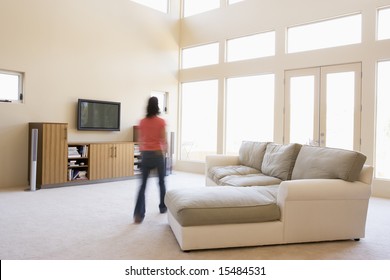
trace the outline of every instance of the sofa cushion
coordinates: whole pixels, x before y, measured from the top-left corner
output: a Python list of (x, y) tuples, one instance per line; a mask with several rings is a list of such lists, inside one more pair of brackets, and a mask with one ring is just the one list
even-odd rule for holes
[(215, 187), (211, 188), (204, 187), (200, 188), (189, 188), (169, 190), (164, 198), (169, 211), (182, 226), (192, 226), (239, 223), (252, 223), (272, 221), (280, 219), (280, 210), (276, 203), (276, 199), (278, 187), (247, 188), (227, 187)]
[(256, 174), (260, 174), (259, 170), (249, 167), (241, 165), (232, 165), (230, 166), (216, 166), (209, 168), (208, 173), (208, 177), (218, 184), (221, 179), (227, 176), (234, 175), (241, 175)]
[(264, 175), (265, 174), (258, 173), (257, 174), (239, 175), (234, 175), (226, 176), (220, 179), (219, 184), (219, 185), (232, 186), (242, 187), (249, 186), (263, 186), (276, 185), (280, 184), (281, 180), (278, 178), (273, 177)]
[(292, 176), (292, 180), (299, 179), (341, 179), (352, 182), (358, 180), (359, 175), (366, 160), (366, 156), (361, 153), (354, 151), (333, 148), (325, 147), (303, 146), (300, 151), (296, 161)]
[(278, 178), (282, 180), (290, 180), (296, 159), (302, 145), (295, 143), (288, 144), (284, 145), (271, 143), (267, 145), (261, 169), (263, 174), (266, 175)]
[(240, 165), (243, 165), (251, 167), (261, 171), (261, 168), (263, 159), (266, 149), (268, 142), (259, 142), (247, 141), (243, 141), (240, 147), (239, 152), (239, 161)]

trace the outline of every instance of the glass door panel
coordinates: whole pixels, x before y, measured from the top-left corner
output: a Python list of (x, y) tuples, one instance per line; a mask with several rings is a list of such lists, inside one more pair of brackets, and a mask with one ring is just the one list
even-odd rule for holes
[(284, 141), (286, 143), (298, 143), (308, 145), (319, 145), (319, 120), (318, 116), (319, 106), (319, 88), (320, 72), (319, 68), (311, 68), (307, 69), (291, 70), (285, 72), (285, 79), (286, 83), (285, 92), (285, 118)]
[(321, 67), (321, 87), (320, 136), (320, 145), (330, 147), (352, 150), (360, 150), (360, 94), (361, 67), (360, 63), (352, 64)]
[(326, 97), (326, 132), (323, 141), (326, 142), (326, 146), (348, 149), (352, 150), (354, 142), (354, 106), (355, 108), (354, 99), (354, 72), (347, 72), (341, 73), (328, 74), (326, 78), (326, 84), (327, 88)]
[(290, 84), (290, 142), (294, 143), (309, 144), (314, 144), (315, 141), (313, 136), (314, 134), (314, 109), (315, 105), (314, 101), (315, 91), (315, 76), (310, 76), (292, 77)]

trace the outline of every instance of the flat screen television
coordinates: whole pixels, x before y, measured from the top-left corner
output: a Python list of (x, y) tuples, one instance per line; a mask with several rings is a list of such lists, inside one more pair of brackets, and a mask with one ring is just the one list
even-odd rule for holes
[(117, 102), (95, 100), (83, 99), (78, 99), (77, 120), (77, 130), (92, 130), (115, 131), (120, 131), (120, 115), (121, 103)]

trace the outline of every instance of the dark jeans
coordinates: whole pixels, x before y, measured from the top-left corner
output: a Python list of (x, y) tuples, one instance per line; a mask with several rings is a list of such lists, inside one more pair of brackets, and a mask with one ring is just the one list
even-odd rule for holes
[(167, 209), (166, 208), (164, 201), (166, 191), (165, 182), (165, 168), (164, 157), (161, 151), (143, 151), (142, 154), (141, 170), (142, 172), (142, 183), (139, 189), (138, 195), (134, 212), (134, 216), (138, 215), (142, 218), (144, 218), (146, 209), (145, 204), (145, 192), (148, 178), (152, 169), (157, 168), (159, 181), (160, 193), (160, 202), (159, 207), (161, 212)]

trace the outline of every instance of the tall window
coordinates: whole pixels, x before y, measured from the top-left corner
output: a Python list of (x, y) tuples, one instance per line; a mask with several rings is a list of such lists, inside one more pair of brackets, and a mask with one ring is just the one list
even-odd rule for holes
[(292, 53), (341, 46), (359, 43), (361, 43), (362, 18), (360, 13), (356, 15), (353, 15), (319, 22), (288, 28), (288, 53)]
[(375, 162), (376, 160), (375, 169), (377, 178), (390, 179), (390, 111), (388, 105), (390, 102), (390, 82), (389, 78), (390, 74), (390, 61), (384, 61), (378, 63), (377, 90), (377, 104), (376, 127), (376, 153)]
[(184, 7), (183, 16), (186, 17), (205, 12), (211, 10), (216, 9), (220, 7), (220, 0), (184, 0)]
[(182, 67), (183, 69), (196, 67), (215, 64), (219, 63), (219, 43), (213, 43), (211, 44), (207, 44), (195, 47), (186, 48), (182, 50)]
[(23, 90), (22, 83), (23, 85), (22, 77), (23, 79), (23, 74), (18, 72), (6, 71), (0, 70), (0, 101), (5, 102), (17, 102), (22, 100), (23, 98)]
[(378, 40), (390, 39), (390, 28), (389, 30), (390, 22), (390, 8), (386, 8), (378, 11), (378, 30), (377, 32)]
[(168, 0), (132, 0), (132, 1), (137, 3), (154, 9), (164, 13), (168, 13), (168, 8), (169, 10), (168, 4)]
[(268, 32), (264, 33), (227, 40), (227, 61), (229, 62), (248, 59), (271, 56), (275, 55), (275, 32)]
[(274, 123), (274, 74), (262, 75), (244, 77), (232, 78), (227, 79), (227, 93), (226, 124), (226, 154), (237, 154), (242, 141), (244, 140), (261, 141), (273, 141)]
[(218, 91), (218, 80), (208, 80), (210, 81), (205, 81), (185, 83), (182, 84), (182, 88), (181, 139), (181, 160), (200, 161), (204, 161), (207, 154), (215, 154), (217, 151), (217, 125)]

